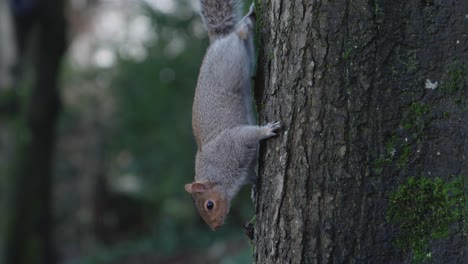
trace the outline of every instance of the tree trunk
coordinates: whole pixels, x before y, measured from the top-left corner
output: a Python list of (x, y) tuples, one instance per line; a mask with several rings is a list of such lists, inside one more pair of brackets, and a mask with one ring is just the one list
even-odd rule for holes
[[(468, 130), (467, 111), (468, 41), (466, 28), (468, 1), (432, 0), (410, 1), (365, 1), (274, 0), (270, 1), (257, 1), (259, 50), (258, 70), (255, 83), (260, 123), (276, 120), (281, 120), (285, 128), (279, 137), (263, 144), (256, 199), (256, 220), (254, 226), (255, 263), (407, 263), (411, 261), (411, 252), (393, 246), (399, 230), (386, 220), (390, 193), (411, 176), (439, 177), (446, 181), (453, 175), (468, 175)], [(437, 263), (468, 263), (467, 234), (452, 226), (449, 238), (431, 242), (432, 262)], [(461, 220), (456, 227), (464, 225)]]
[[(13, 36), (11, 22), (11, 18), (8, 6), (7, 0), (0, 0), (0, 37), (1, 35), (0, 44), (0, 94), (6, 88), (4, 87), (8, 87), (12, 84), (11, 72), (12, 64), (14, 63), (16, 50), (15, 50), (13, 42)], [(1, 100), (0, 102), (0, 111), (1, 109)]]
[[(15, 16), (17, 34), (20, 59), (24, 59), (25, 48), (31, 39), (31, 31), (37, 28), (37, 38), (35, 42), (34, 56), (32, 65), (34, 76), (30, 98), (26, 107), (25, 124), (25, 130), (18, 137), (17, 155), (12, 174), (12, 182), (13, 186), (11, 204), (9, 212), (6, 257), (6, 263), (18, 264), (27, 263), (49, 264), (55, 262), (52, 235), (52, 162), (55, 138), (55, 126), (60, 106), (60, 99), (57, 85), (61, 60), (65, 50), (65, 32), (64, 1), (57, 0), (55, 1), (38, 1), (44, 4), (32, 14)], [(24, 68), (24, 63), (20, 61), (20, 66)]]

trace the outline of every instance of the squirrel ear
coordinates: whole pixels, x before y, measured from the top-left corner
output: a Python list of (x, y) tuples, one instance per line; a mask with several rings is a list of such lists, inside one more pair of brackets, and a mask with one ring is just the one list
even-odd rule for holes
[(196, 183), (187, 184), (186, 183), (185, 188), (188, 193), (202, 193), (207, 191), (213, 188), (213, 184), (209, 183), (202, 183), (194, 182)]
[(185, 184), (185, 190), (189, 193), (191, 194), (192, 192), (192, 184)]

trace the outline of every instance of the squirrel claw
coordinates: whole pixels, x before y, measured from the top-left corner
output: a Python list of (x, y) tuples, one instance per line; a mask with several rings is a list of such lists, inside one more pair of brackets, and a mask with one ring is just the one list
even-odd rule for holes
[(281, 128), (281, 123), (279, 121), (276, 121), (268, 123), (265, 127), (266, 130), (264, 131), (267, 133), (265, 133), (267, 137), (273, 137), (278, 135), (275, 132)]

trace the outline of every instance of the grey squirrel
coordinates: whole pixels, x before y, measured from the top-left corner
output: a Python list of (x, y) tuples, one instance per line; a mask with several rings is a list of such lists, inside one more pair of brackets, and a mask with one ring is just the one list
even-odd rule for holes
[(231, 201), (244, 184), (256, 184), (257, 176), (256, 169), (257, 165), (259, 141), (276, 135), (276, 131), (280, 128), (280, 122), (273, 122), (263, 126), (255, 125), (251, 84), (254, 66), (254, 46), (253, 42), (255, 21), (254, 5), (250, 6), (250, 11), (242, 19), (242, 0), (201, 0), (202, 17), (210, 39), (210, 45), (205, 55), (200, 71), (193, 104), (192, 121), (193, 130), (197, 145), (197, 152), (195, 162), (195, 181), (185, 185), (185, 190), (192, 195), (198, 212), (207, 224), (214, 230), (218, 229), (224, 222), (230, 208)]

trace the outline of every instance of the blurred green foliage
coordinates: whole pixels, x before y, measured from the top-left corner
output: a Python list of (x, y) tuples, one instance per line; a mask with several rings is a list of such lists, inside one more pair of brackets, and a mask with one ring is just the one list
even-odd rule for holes
[[(205, 51), (209, 43), (206, 34), (201, 37), (197, 30), (202, 24), (197, 12), (182, 16), (161, 14), (148, 9), (145, 14), (151, 17), (156, 38), (147, 48), (147, 56), (142, 62), (120, 57), (112, 73), (111, 92), (116, 103), (116, 110), (105, 131), (105, 153), (108, 166), (106, 182), (118, 182), (123, 178), (130, 178), (138, 187), (124, 194), (142, 203), (151, 205), (142, 210), (151, 210), (143, 213), (151, 227), (149, 234), (136, 236), (133, 241), (123, 241), (116, 246), (109, 248), (103, 248), (96, 254), (80, 259), (77, 263), (112, 263), (125, 256), (151, 252), (166, 255), (185, 250), (190, 251), (209, 248), (236, 239), (248, 240), (243, 233), (242, 221), (250, 218), (253, 212), (253, 206), (250, 200), (248, 187), (241, 193), (242, 198), (234, 200), (233, 209), (225, 227), (214, 233), (201, 220), (196, 211), (191, 198), (184, 190), (184, 184), (193, 181), (194, 173), (194, 159), (196, 147), (191, 128), (191, 109), (199, 68)], [(251, 263), (251, 250), (247, 248), (227, 259), (222, 263)]]
[[(204, 50), (207, 45), (207, 39), (199, 39), (194, 36), (190, 27), (195, 17), (179, 18), (152, 14), (158, 39), (148, 49), (148, 57), (142, 62), (121, 59), (118, 64), (117, 72), (111, 83), (111, 88), (117, 103), (117, 110), (108, 130), (106, 149), (112, 159), (118, 163), (112, 172), (119, 175), (129, 174), (134, 175), (141, 181), (143, 189), (137, 194), (153, 201), (158, 201), (159, 205), (163, 207), (164, 215), (168, 213), (181, 213), (180, 217), (187, 217), (187, 209), (179, 198), (185, 182), (191, 180), (193, 173), (193, 158), (195, 154), (195, 147), (191, 127), (191, 110), (192, 100), (197, 78), (198, 68), (201, 62)], [(165, 52), (175, 37), (186, 44), (187, 48), (182, 50), (180, 54), (170, 55)]]
[[(203, 31), (200, 15), (189, 8), (187, 0), (179, 0), (177, 5), (181, 7), (176, 13), (166, 14), (155, 11), (148, 7), (144, 11), (144, 15), (150, 18), (155, 38), (145, 46), (146, 57), (139, 61), (116, 53), (119, 57), (111, 68), (90, 68), (82, 72), (75, 70), (68, 59), (61, 68), (63, 83), (72, 83), (74, 88), (91, 84), (96, 89), (103, 88), (92, 83), (110, 79), (108, 93), (115, 105), (111, 118), (105, 121), (104, 130), (94, 129), (105, 139), (104, 146), (90, 149), (102, 151), (105, 163), (104, 181), (110, 188), (110, 192), (126, 199), (115, 200), (128, 216), (144, 218), (144, 222), (135, 221), (121, 238), (113, 238), (112, 243), (97, 243), (94, 250), (78, 256), (67, 263), (80, 264), (103, 263), (131, 263), (121, 261), (126, 258), (138, 259), (139, 255), (152, 254), (156, 258), (173, 256), (178, 254), (208, 252), (220, 259), (220, 263), (252, 263), (252, 249), (241, 225), (253, 216), (253, 205), (250, 199), (250, 188), (244, 188), (234, 201), (225, 226), (216, 232), (211, 231), (198, 215), (190, 195), (185, 192), (184, 184), (193, 181), (196, 146), (191, 127), (191, 108), (199, 70), (205, 51), (209, 44), (207, 34)], [(81, 117), (93, 113), (83, 107), (100, 101), (96, 98), (96, 102), (81, 102), (74, 106), (65, 105), (58, 129), (58, 138), (76, 128)], [(73, 182), (82, 175), (77, 168), (69, 164), (70, 157), (57, 157), (56, 180)], [(70, 211), (65, 208), (80, 202), (76, 197), (59, 197), (63, 202), (55, 209), (61, 220)], [(27, 140), (29, 135), (21, 122), (11, 119), (16, 141)], [(6, 187), (5, 166), (0, 163), (0, 192)], [(16, 95), (22, 104), (29, 90), (24, 87)], [(76, 100), (95, 100), (91, 97), (81, 97)], [(6, 200), (2, 191), (2, 202)], [(67, 226), (69, 230), (78, 226)]]

